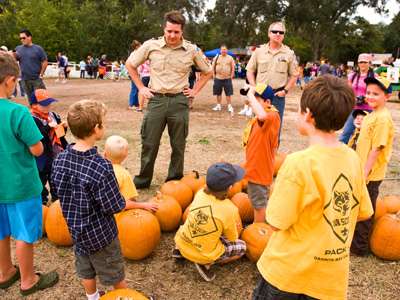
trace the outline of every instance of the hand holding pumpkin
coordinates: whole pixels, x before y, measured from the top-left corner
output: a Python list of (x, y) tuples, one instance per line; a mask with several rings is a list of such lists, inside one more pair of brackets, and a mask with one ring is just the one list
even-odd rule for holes
[(142, 203), (143, 207), (143, 209), (147, 210), (151, 212), (156, 212), (158, 210), (159, 206), (158, 204), (154, 203)]

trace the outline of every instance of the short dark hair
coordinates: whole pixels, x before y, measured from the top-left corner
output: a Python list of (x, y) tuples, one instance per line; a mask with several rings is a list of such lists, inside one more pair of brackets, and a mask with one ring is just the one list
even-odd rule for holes
[(1, 53), (0, 56), (0, 85), (7, 77), (11, 76), (14, 77), (18, 77), (19, 73), (19, 67), (16, 61), (12, 56), (7, 53)]
[(173, 11), (167, 12), (164, 16), (164, 28), (167, 22), (181, 25), (182, 31), (184, 27), (186, 22), (185, 17), (183, 16), (181, 12), (175, 10)]
[(67, 116), (67, 122), (72, 134), (77, 138), (82, 139), (89, 137), (94, 133), (94, 128), (98, 125), (101, 129), (103, 125), (103, 120), (106, 112), (106, 108), (104, 104), (100, 102), (92, 100), (82, 100), (70, 105)]
[(345, 80), (337, 78), (331, 75), (324, 75), (310, 82), (305, 88), (300, 101), (300, 106), (301, 112), (306, 112), (307, 107), (309, 109), (315, 121), (315, 127), (320, 130), (328, 132), (334, 130), (336, 131), (342, 128), (351, 112), (355, 103), (355, 96), (352, 89)]
[(23, 33), (28, 37), (31, 37), (32, 36), (31, 32), (27, 29), (22, 29), (20, 32), (20, 34)]
[(133, 40), (131, 44), (131, 49), (134, 50), (135, 50), (141, 46), (141, 42), (140, 42), (137, 40)]

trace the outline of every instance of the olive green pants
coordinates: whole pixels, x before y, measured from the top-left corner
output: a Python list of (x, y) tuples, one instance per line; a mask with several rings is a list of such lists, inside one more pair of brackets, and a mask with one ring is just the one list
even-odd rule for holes
[(189, 112), (188, 98), (181, 94), (170, 97), (157, 95), (150, 99), (141, 127), (141, 137), (142, 145), (140, 174), (134, 177), (134, 182), (137, 188), (144, 188), (150, 186), (153, 176), (155, 160), (156, 160), (162, 135), (167, 124), (171, 147), (172, 149), (171, 158), (169, 166), (167, 180), (179, 179), (183, 176), (184, 160), (184, 154), (186, 142), (186, 138), (188, 134)]

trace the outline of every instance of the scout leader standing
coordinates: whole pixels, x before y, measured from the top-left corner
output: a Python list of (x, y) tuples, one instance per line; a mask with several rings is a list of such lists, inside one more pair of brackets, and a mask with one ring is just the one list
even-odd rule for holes
[[(189, 114), (189, 98), (195, 97), (205, 84), (212, 76), (212, 69), (208, 64), (201, 50), (195, 45), (183, 39), (183, 28), (185, 24), (185, 19), (179, 11), (172, 11), (165, 14), (164, 21), (164, 36), (157, 39), (148, 40), (136, 51), (131, 54), (126, 65), (132, 79), (138, 88), (141, 95), (150, 99), (146, 113), (143, 120), (141, 132), (142, 142), (141, 165), (140, 174), (134, 177), (134, 182), (137, 188), (146, 188), (150, 186), (153, 175), (154, 165), (158, 152), (161, 136), (167, 124), (172, 151), (167, 180), (180, 179), (183, 175), (185, 145), (188, 132)], [(149, 87), (145, 87), (141, 81), (136, 68), (148, 59), (150, 63), (150, 80)], [(188, 86), (188, 78), (193, 65), (201, 72), (202, 76), (192, 90)]]
[(221, 54), (216, 56), (214, 60), (212, 65), (214, 76), (213, 95), (217, 96), (217, 105), (212, 109), (215, 111), (221, 111), (222, 92), (223, 88), (225, 93), (226, 99), (228, 112), (233, 113), (233, 108), (231, 104), (231, 97), (233, 94), (233, 89), (232, 80), (234, 77), (235, 68), (235, 64), (233, 58), (228, 54), (228, 50), (226, 45), (222, 45), (220, 49)]
[(297, 62), (294, 52), (287, 46), (283, 44), (284, 35), (286, 31), (285, 26), (282, 22), (275, 22), (270, 25), (268, 31), (269, 43), (262, 45), (254, 51), (246, 67), (248, 80), (251, 86), (255, 86), (257, 82), (269, 85), (274, 89), (275, 95), (271, 102), (272, 105), (278, 109), (281, 121), (281, 130), (283, 121), (283, 117), (285, 105), (285, 97), (290, 89), (293, 87), (298, 77)]

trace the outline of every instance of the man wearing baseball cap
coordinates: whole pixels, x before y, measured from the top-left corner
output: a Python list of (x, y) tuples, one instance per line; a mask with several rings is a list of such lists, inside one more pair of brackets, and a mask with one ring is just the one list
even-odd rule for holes
[[(57, 100), (49, 96), (48, 90), (42, 89), (35, 89), (32, 93), (29, 99), (31, 106), (31, 113), (37, 126), (39, 129), (43, 137), (41, 141), (44, 147), (43, 153), (36, 160), (40, 178), (43, 186), (42, 193), (42, 203), (46, 204), (48, 200), (49, 192), (46, 187), (47, 182), (49, 182), (50, 178), (52, 162), (60, 152), (64, 150), (68, 144), (65, 138), (65, 130), (67, 126), (66, 123), (61, 121), (61, 117), (55, 112), (51, 111), (51, 107), (54, 102), (57, 102)], [(58, 197), (50, 190), (51, 195), (53, 200)]]
[(244, 175), (244, 170), (239, 166), (224, 162), (211, 165), (207, 171), (206, 180), (206, 187), (198, 192), (190, 206), (190, 210), (187, 218), (185, 222), (179, 229), (175, 236), (176, 249), (173, 252), (173, 258), (185, 258), (195, 264), (197, 270), (203, 279), (207, 281), (212, 281), (216, 275), (210, 272), (211, 265), (218, 263), (223, 264), (238, 259), (246, 253), (246, 246), (245, 242), (239, 239), (238, 227), (241, 226), (240, 218), (237, 207), (227, 198), (227, 194), (230, 187), (236, 182), (242, 179)]
[[(356, 152), (360, 156), (364, 169), (364, 175), (367, 183), (367, 187), (372, 204), (375, 212), (376, 206), (376, 200), (379, 194), (379, 187), (385, 177), (387, 166), (391, 156), (394, 136), (394, 126), (390, 111), (385, 107), (386, 101), (390, 98), (392, 90), (390, 82), (385, 77), (369, 77), (364, 80), (367, 86), (366, 97), (366, 101), (373, 110), (371, 113), (364, 118), (356, 148)], [(351, 252), (356, 255), (362, 256), (366, 255), (370, 252), (369, 241), (369, 236), (372, 225), (373, 218), (357, 223), (351, 247)]]

